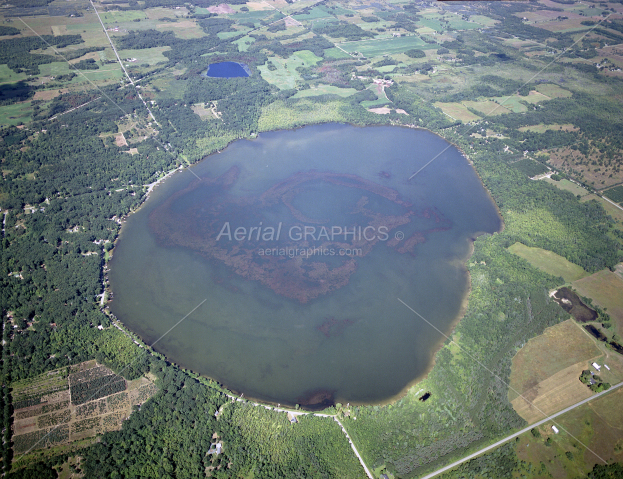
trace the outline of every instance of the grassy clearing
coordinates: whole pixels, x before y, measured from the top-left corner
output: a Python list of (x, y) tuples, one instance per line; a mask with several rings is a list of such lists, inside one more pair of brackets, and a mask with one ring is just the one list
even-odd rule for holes
[[(296, 87), (298, 82), (302, 82), (302, 78), (295, 68), (301, 67), (312, 66), (316, 63), (311, 64), (307, 63), (303, 58), (312, 58), (305, 54), (298, 56), (294, 54), (287, 59), (283, 59), (277, 56), (269, 57), (267, 63), (258, 67), (261, 75), (265, 80), (281, 89), (292, 89)], [(272, 71), (268, 68), (269, 64), (269, 61), (276, 69)], [(312, 52), (307, 52), (311, 55), (319, 60), (321, 59), (315, 56)]]
[(510, 110), (503, 106), (493, 101), (489, 100), (484, 100), (482, 101), (463, 101), (462, 103), (466, 106), (472, 108), (486, 116), (495, 116), (503, 114), (510, 113)]
[(563, 179), (559, 181), (552, 180), (551, 178), (544, 178), (544, 181), (554, 185), (559, 188), (563, 190), (569, 191), (575, 195), (585, 196), (589, 192), (584, 188), (566, 179)]
[(539, 102), (550, 100), (551, 98), (535, 90), (531, 90), (527, 96), (521, 96), (520, 98), (529, 103), (534, 104), (541, 103)]
[(331, 94), (337, 95), (341, 97), (347, 97), (356, 93), (358, 91), (353, 88), (342, 88), (331, 85), (320, 84), (316, 86), (306, 90), (302, 90), (296, 93), (292, 98), (301, 98)]
[(244, 37), (242, 38), (237, 40), (233, 42), (233, 43), (237, 45), (240, 52), (244, 52), (248, 51), (248, 48), (255, 42), (255, 38), (251, 37)]
[(32, 112), (33, 112), (30, 101), (22, 102), (0, 107), (0, 125), (6, 126), (9, 125), (17, 125), (21, 123), (26, 123), (32, 120)]
[(165, 62), (169, 59), (163, 55), (163, 52), (168, 51), (172, 48), (167, 46), (164, 47), (156, 47), (144, 49), (139, 49), (119, 50), (118, 53), (120, 57), (124, 61), (129, 58), (137, 58), (135, 65), (139, 65), (145, 63), (149, 64), (151, 66), (161, 62)]
[(58, 62), (51, 62), (53, 63), (39, 65), (40, 75), (43, 76), (56, 76), (69, 73), (70, 71), (75, 73), (75, 70), (71, 69), (67, 63), (63, 61)]
[(615, 324), (619, 336), (623, 336), (623, 279), (616, 274), (608, 270), (602, 270), (590, 276), (574, 281), (572, 285), (580, 295), (591, 298), (599, 307), (605, 308)]
[(554, 276), (559, 276), (564, 278), (565, 282), (571, 282), (588, 276), (588, 273), (581, 267), (572, 263), (563, 257), (556, 254), (550, 251), (539, 248), (526, 246), (518, 242), (507, 248), (510, 252), (527, 260), (530, 264), (543, 271)]
[(467, 107), (461, 103), (457, 102), (449, 103), (440, 103), (438, 102), (433, 105), (439, 108), (445, 113), (455, 119), (464, 122), (469, 122), (478, 120), (482, 117), (477, 116), (467, 109)]
[(352, 58), (349, 54), (343, 51), (338, 48), (330, 48), (324, 50), (324, 58), (332, 60), (333, 59), (341, 59)]
[(490, 99), (496, 102), (503, 105), (506, 109), (510, 110), (515, 113), (520, 113), (528, 111), (528, 107), (521, 102), (526, 101), (527, 97), (523, 97), (516, 95), (512, 95), (505, 97), (494, 97)]
[(429, 28), (434, 31), (441, 32), (445, 31), (449, 27), (458, 30), (462, 30), (477, 29), (482, 27), (482, 25), (475, 23), (465, 21), (460, 19), (449, 17), (447, 17), (449, 24), (443, 23), (438, 19), (430, 18), (426, 18), (416, 22), (423, 27)]
[(301, 61), (304, 66), (314, 66), (319, 62), (323, 60), (323, 58), (316, 55), (312, 52), (308, 50), (300, 50), (302, 51), (297, 51), (292, 54), (290, 58), (296, 57)]
[(401, 53), (407, 50), (415, 48), (426, 48), (430, 47), (417, 36), (405, 36), (403, 37), (397, 37), (374, 40), (357, 41), (351, 42), (340, 43), (340, 47), (349, 53), (356, 51), (370, 58), (380, 56), (386, 54)]
[(299, 21), (312, 20), (329, 16), (332, 15), (326, 11), (323, 7), (313, 7), (308, 14), (293, 15), (293, 18)]
[(17, 73), (12, 70), (5, 64), (0, 64), (0, 83), (13, 83), (24, 80), (29, 77), (24, 73)]
[[(168, 30), (173, 32), (176, 37), (183, 39), (194, 39), (206, 36), (206, 34), (194, 19), (181, 19), (175, 22), (158, 23), (153, 27), (160, 31)], [(139, 25), (143, 23), (142, 21)]]
[(116, 11), (104, 12), (100, 12), (100, 17), (105, 25), (112, 23), (128, 22), (133, 21), (137, 19), (143, 20), (149, 18), (144, 12), (135, 10), (125, 11)]
[(498, 23), (498, 21), (486, 16), (478, 15), (472, 15), (469, 17), (471, 22), (474, 22), (479, 24), (483, 26), (491, 26), (497, 23)]
[(537, 125), (534, 125), (522, 127), (517, 130), (524, 132), (524, 131), (529, 131), (539, 133), (543, 133), (548, 130), (561, 131), (576, 131), (579, 129), (571, 124), (552, 124), (550, 125), (541, 124)]
[(114, 68), (103, 70), (105, 69), (95, 70), (83, 71), (84, 75), (93, 82), (107, 82), (116, 81), (124, 77), (122, 70), (118, 66), (114, 69), (115, 65), (106, 65)]
[(518, 413), (530, 423), (543, 418), (539, 409), (547, 413), (552, 413), (576, 402), (582, 398), (588, 397), (593, 393), (578, 380), (581, 370), (586, 368), (589, 360), (601, 356), (602, 352), (591, 338), (570, 319), (555, 326), (546, 329), (543, 334), (532, 339), (516, 354), (512, 361), (509, 395), (509, 399)]
[(572, 96), (571, 92), (562, 88), (557, 85), (553, 84), (540, 84), (535, 89), (540, 93), (551, 98), (567, 98)]

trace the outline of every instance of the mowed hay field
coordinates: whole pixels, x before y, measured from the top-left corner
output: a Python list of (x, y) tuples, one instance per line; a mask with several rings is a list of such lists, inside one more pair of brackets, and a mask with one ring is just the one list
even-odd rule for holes
[(590, 361), (601, 356), (602, 352), (591, 338), (570, 319), (555, 326), (546, 329), (543, 334), (532, 339), (513, 357), (510, 380), (509, 399), (517, 413), (530, 424), (544, 418), (543, 413), (550, 414), (591, 396), (592, 392), (578, 380), (582, 370), (587, 368)]
[(547, 250), (535, 247), (529, 247), (518, 242), (507, 248), (510, 252), (527, 260), (530, 264), (543, 271), (554, 276), (562, 276), (566, 282), (572, 282), (588, 276), (588, 273), (581, 267), (572, 263), (565, 258), (557, 254)]
[(481, 118), (468, 110), (466, 106), (461, 103), (456, 102), (450, 103), (442, 103), (438, 102), (433, 104), (442, 110), (446, 114), (457, 120), (464, 122), (468, 122), (475, 121)]
[(598, 272), (588, 277), (583, 278), (573, 282), (572, 285), (580, 295), (591, 298), (597, 305), (603, 308), (607, 308), (607, 314), (609, 314), (615, 324), (619, 336), (623, 335), (623, 279), (616, 274), (606, 269)]
[(481, 113), (486, 116), (492, 116), (510, 113), (510, 110), (499, 104), (491, 100), (485, 100), (483, 101), (463, 101), (464, 105), (477, 111)]
[(380, 56), (385, 54), (402, 53), (406, 50), (414, 48), (420, 48), (429, 47), (417, 36), (406, 36), (402, 37), (397, 37), (375, 40), (365, 40), (340, 43), (339, 45), (344, 51), (351, 52), (357, 51), (369, 58)]

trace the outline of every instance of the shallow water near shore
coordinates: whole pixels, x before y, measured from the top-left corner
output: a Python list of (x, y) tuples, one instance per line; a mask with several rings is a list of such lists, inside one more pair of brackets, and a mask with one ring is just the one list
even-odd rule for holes
[[(112, 258), (110, 276), (114, 297), (110, 310), (126, 325), (156, 349), (177, 364), (213, 378), (247, 397), (312, 408), (336, 402), (377, 403), (392, 397), (427, 370), (443, 336), (398, 301), (398, 297), (439, 329), (447, 333), (456, 321), (469, 285), (464, 263), (476, 235), (499, 230), (502, 222), (491, 200), (466, 158), (455, 148), (431, 132), (395, 127), (358, 127), (328, 123), (296, 130), (266, 133), (253, 140), (239, 141), (158, 185), (142, 208), (127, 219)], [(407, 178), (445, 149), (441, 155), (409, 182)], [(162, 338), (164, 333), (186, 316), (183, 321)]]

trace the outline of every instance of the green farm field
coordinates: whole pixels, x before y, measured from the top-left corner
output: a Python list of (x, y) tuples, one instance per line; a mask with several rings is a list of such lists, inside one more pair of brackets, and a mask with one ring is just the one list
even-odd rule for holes
[(143, 20), (148, 18), (144, 12), (140, 11), (112, 11), (108, 12), (100, 12), (100, 17), (105, 25), (116, 23), (120, 23), (133, 21), (138, 19)]
[[(136, 64), (141, 65), (139, 64), (147, 63), (151, 66), (161, 62), (169, 61), (167, 57), (163, 55), (163, 52), (170, 50), (170, 47), (154, 47), (150, 48), (137, 50), (119, 50), (118, 53), (121, 59), (124, 61), (129, 58), (136, 58), (137, 60)], [(110, 67), (110, 65), (105, 65), (105, 67)]]
[(324, 50), (324, 57), (327, 59), (347, 59), (352, 57), (347, 53), (343, 51), (338, 48), (331, 48)]
[(389, 38), (383, 39), (348, 42), (340, 43), (339, 46), (348, 52), (352, 52), (356, 51), (361, 53), (368, 57), (376, 57), (386, 54), (401, 53), (408, 49), (419, 48), (431, 48), (417, 36), (406, 36), (404, 37)]
[(309, 89), (299, 91), (293, 98), (301, 98), (317, 96), (330, 94), (337, 95), (344, 98), (353, 95), (358, 91), (353, 88), (341, 88), (331, 85), (320, 84), (316, 86)]

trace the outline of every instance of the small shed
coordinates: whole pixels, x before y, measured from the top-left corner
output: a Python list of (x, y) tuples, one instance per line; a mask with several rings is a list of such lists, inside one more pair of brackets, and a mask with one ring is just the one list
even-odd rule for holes
[(552, 430), (553, 430), (555, 434), (558, 434), (559, 432), (558, 428), (556, 426), (552, 426)]
[(601, 368), (601, 366), (594, 362), (593, 361), (592, 365), (595, 369), (596, 370), (599, 372)]

